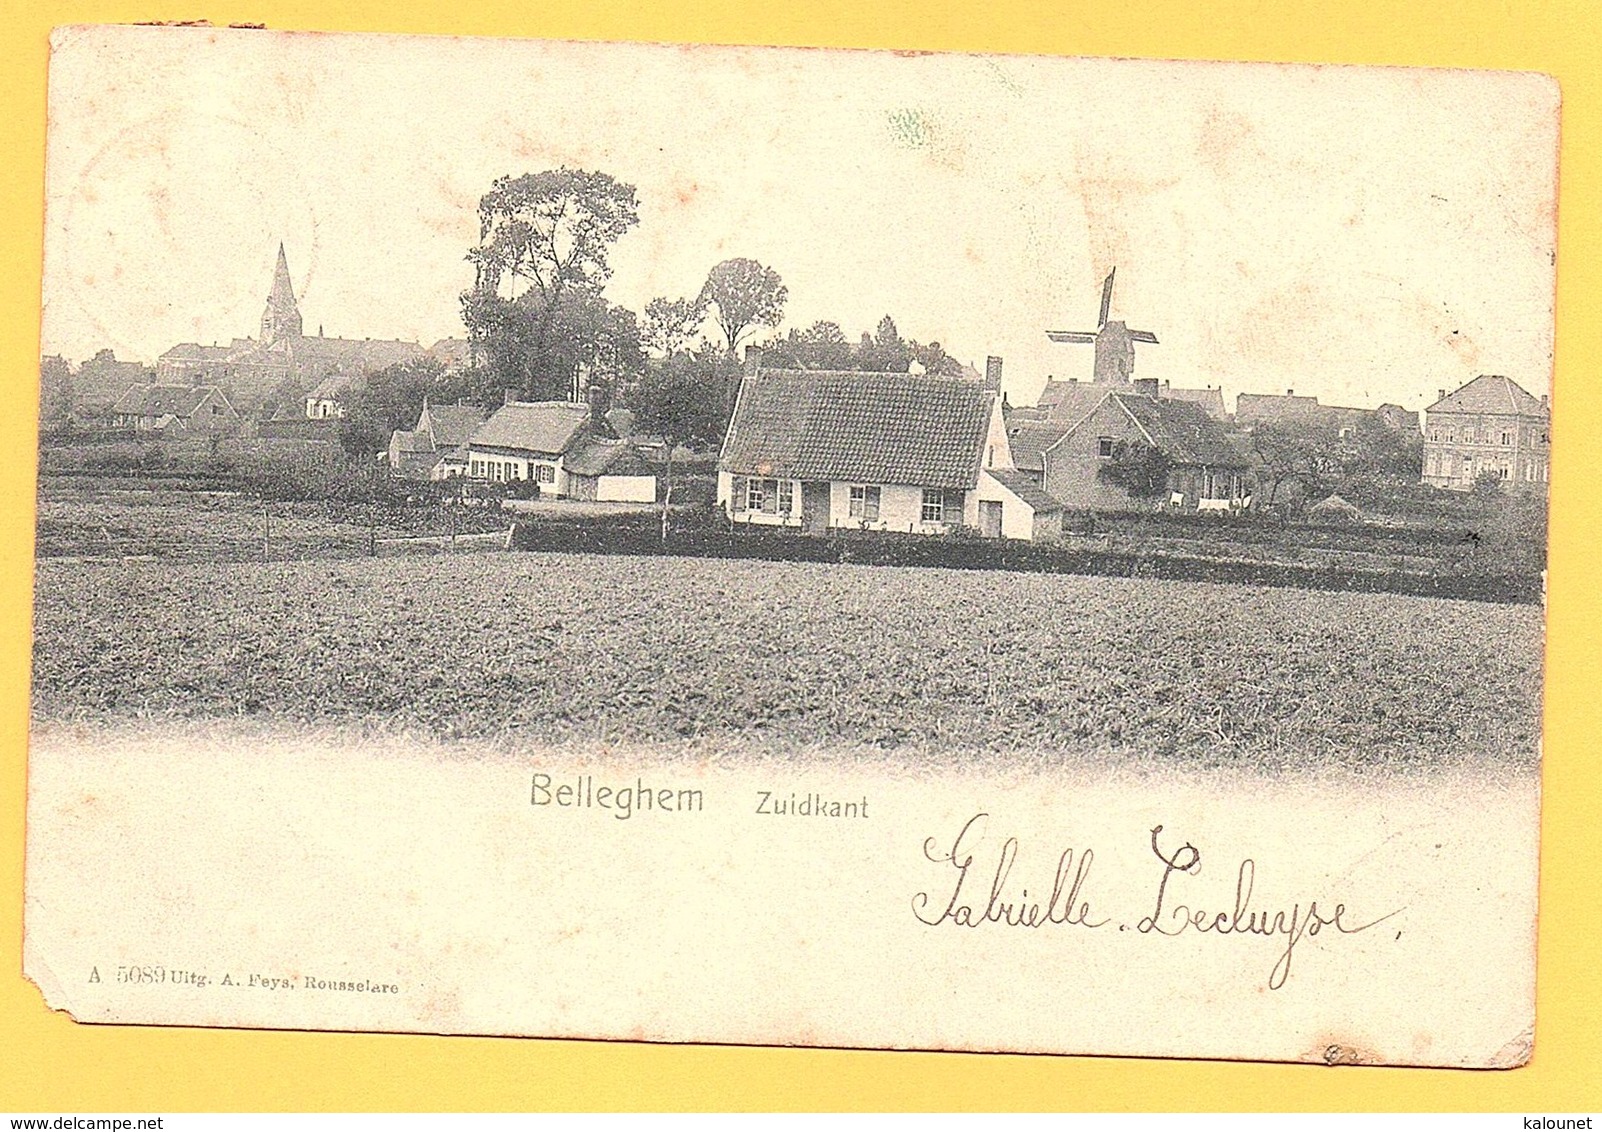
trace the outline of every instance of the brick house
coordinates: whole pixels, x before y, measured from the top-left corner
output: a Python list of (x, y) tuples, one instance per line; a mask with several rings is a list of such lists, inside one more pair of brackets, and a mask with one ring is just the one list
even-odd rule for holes
[(1161, 398), (1155, 381), (1136, 382), (1125, 392), (1107, 392), (1086, 416), (1064, 429), (1054, 441), (1046, 434), (1030, 438), (1040, 464), (1041, 487), (1069, 508), (1120, 511), (1151, 505), (1102, 475), (1102, 470), (1134, 448), (1154, 449), (1167, 459), (1167, 483), (1157, 500), (1192, 510), (1222, 510), (1244, 506), (1252, 490), (1251, 460), (1230, 441), (1222, 426), (1199, 403)]
[(1453, 392), (1440, 391), (1439, 399), (1424, 410), (1424, 446), (1423, 483), (1454, 490), (1469, 490), (1480, 476), (1490, 472), (1515, 491), (1544, 491), (1548, 480), (1550, 452), (1550, 411), (1547, 397), (1536, 398), (1506, 376), (1482, 374)]

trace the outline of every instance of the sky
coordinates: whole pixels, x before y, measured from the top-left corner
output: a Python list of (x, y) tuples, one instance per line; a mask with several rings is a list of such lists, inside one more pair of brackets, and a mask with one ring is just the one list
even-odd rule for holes
[(1091, 348), (1050, 343), (1046, 330), (1094, 330), (1103, 277), (1118, 268), (1111, 316), (1160, 339), (1137, 347), (1135, 374), (1184, 386), (1317, 395), (1326, 404), (1422, 406), (1480, 373), (1505, 373), (1535, 395), (1550, 392), (1558, 109), (1556, 85), (1536, 75), (1413, 69), (1156, 62), (823, 50), (697, 47), (122, 27), (57, 30), (50, 72), (43, 350), (80, 361), (102, 347), (147, 363), (179, 341), (220, 342), (256, 334), (279, 242), (284, 244), (307, 333), (432, 341), (463, 335), (458, 299), (473, 277), (464, 255), (477, 239), (476, 203), (498, 177), (566, 166), (602, 171), (637, 187), (641, 223), (614, 246), (607, 298), (639, 312), (651, 298), (695, 295), (715, 262), (745, 255), (776, 269), (790, 291), (782, 329), (832, 319), (853, 339), (890, 313), (903, 333), (979, 365), (999, 354), (1011, 401), (1031, 404), (1047, 376), (1090, 378)]

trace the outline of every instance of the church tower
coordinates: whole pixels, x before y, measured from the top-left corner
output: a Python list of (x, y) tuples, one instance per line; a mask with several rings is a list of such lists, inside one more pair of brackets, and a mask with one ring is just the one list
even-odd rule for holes
[(287, 266), (287, 260), (282, 243), (280, 243), (272, 286), (261, 321), (260, 335), (264, 347), (287, 338), (297, 338), (302, 336), (302, 320), (295, 298)]

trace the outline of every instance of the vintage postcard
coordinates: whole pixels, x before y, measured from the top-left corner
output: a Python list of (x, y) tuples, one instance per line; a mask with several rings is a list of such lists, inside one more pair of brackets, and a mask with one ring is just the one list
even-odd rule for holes
[(173, 27), (69, 27), (52, 40), (25, 922), (25, 970), (51, 1006), (94, 1022), (1484, 1067), (1520, 1066), (1532, 1050), (1559, 92), (1539, 74), (357, 36)]

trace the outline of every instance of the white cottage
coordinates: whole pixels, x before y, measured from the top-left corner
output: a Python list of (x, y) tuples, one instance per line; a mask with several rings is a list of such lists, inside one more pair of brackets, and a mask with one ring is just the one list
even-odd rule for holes
[(984, 536), (1042, 540), (1061, 533), (1061, 507), (1014, 470), (1000, 398), (1001, 358), (989, 358), (985, 379), (870, 372), (761, 369), (759, 360), (743, 380), (719, 460), (718, 500), (733, 522), (792, 527), (812, 534), (847, 528), (938, 535), (969, 527)]
[(625, 441), (607, 441), (593, 435), (589, 407), (579, 402), (508, 402), (473, 432), (465, 445), (466, 473), (470, 478), (492, 482), (535, 481), (540, 485), (542, 494), (595, 501), (650, 502), (656, 497), (656, 478), (633, 445)]
[(561, 496), (568, 495), (568, 474), (564, 464), (565, 457), (588, 432), (589, 408), (585, 404), (555, 401), (533, 402), (509, 401), (473, 432), (467, 443), (468, 477), (493, 482), (532, 480), (540, 484), (542, 491)]

